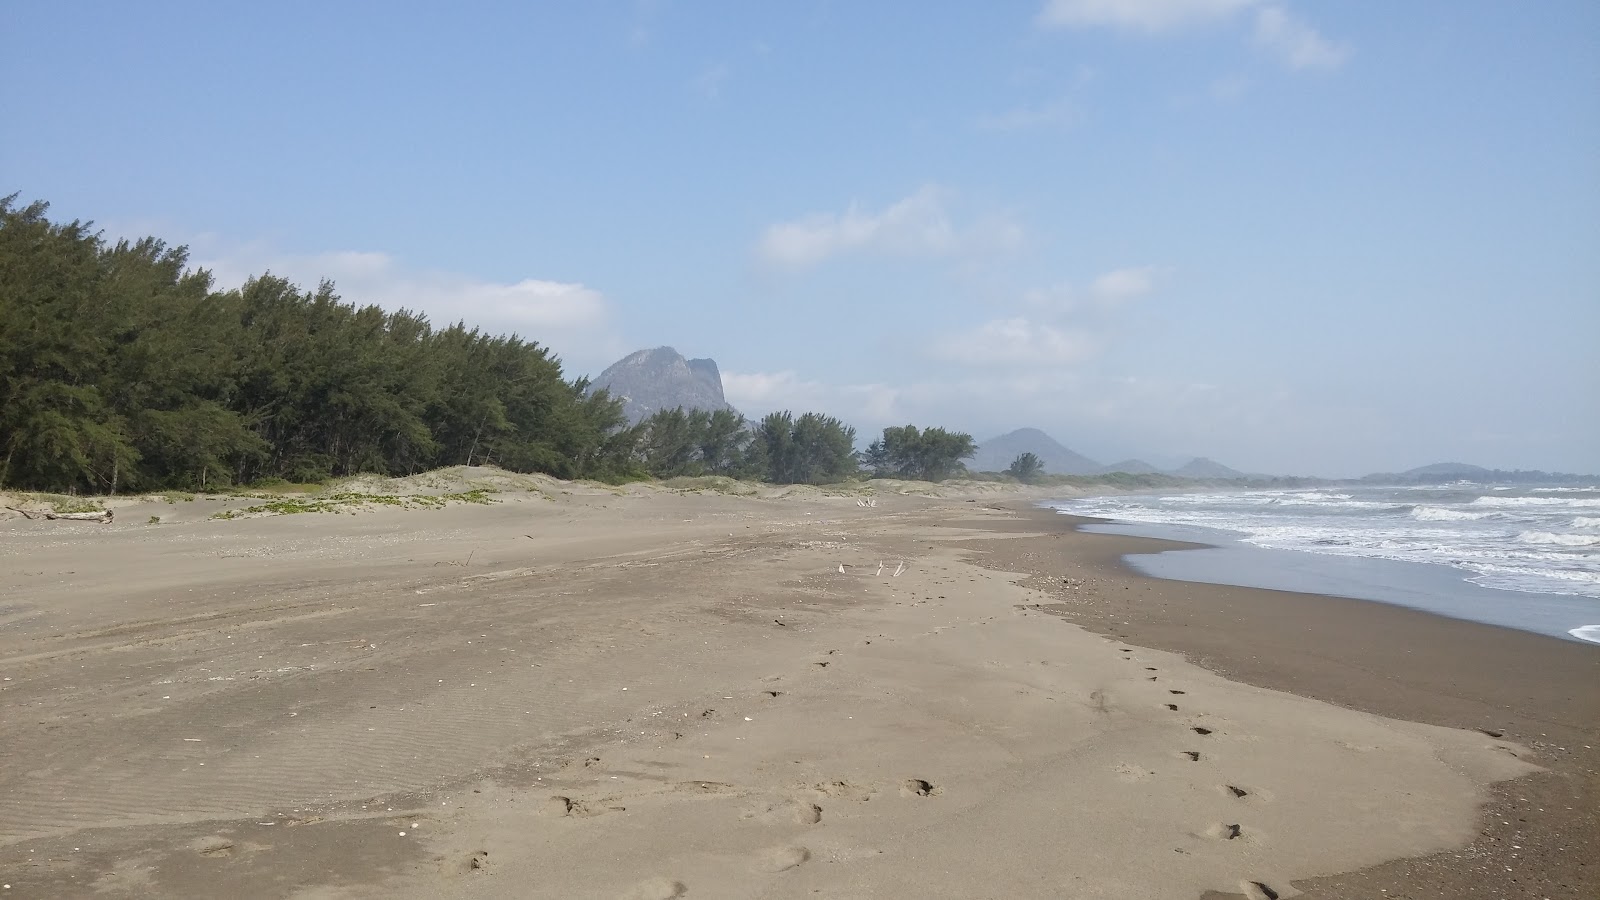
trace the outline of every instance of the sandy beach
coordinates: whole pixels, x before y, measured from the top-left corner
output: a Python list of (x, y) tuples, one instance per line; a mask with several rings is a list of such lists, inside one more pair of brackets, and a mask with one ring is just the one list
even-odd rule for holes
[[(248, 502), (207, 499), (127, 503), (111, 525), (0, 519), (0, 879), (6, 897), (472, 898), (810, 898), (1585, 897), (1594, 896), (1600, 664), (1595, 648), (1355, 601), (1141, 578), (1118, 560), (1153, 543), (1084, 533), (1012, 494), (926, 496), (799, 489), (740, 492), (564, 484), (544, 479), (504, 485), (484, 503), (213, 519)], [(475, 483), (431, 485), (437, 495)]]

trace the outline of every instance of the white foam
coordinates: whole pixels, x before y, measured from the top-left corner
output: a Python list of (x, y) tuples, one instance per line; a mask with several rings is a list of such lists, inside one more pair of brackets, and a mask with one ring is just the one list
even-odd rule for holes
[(1527, 531), (1519, 534), (1517, 540), (1523, 543), (1572, 547), (1583, 547), (1600, 545), (1600, 535), (1582, 535), (1532, 531)]
[(1600, 498), (1536, 497), (1494, 497), (1484, 496), (1473, 500), (1470, 505), (1480, 507), (1503, 508), (1527, 507), (1580, 508), (1600, 508)]
[(1496, 589), (1600, 597), (1600, 497), (1577, 495), (1529, 497), (1518, 487), (1516, 495), (1481, 496), (1472, 502), (1458, 493), (1422, 503), (1403, 502), (1400, 488), (1360, 488), (1347, 491), (1307, 490), (1084, 498), (1059, 504), (1068, 511), (1122, 521), (1214, 529), (1232, 533), (1245, 543), (1262, 547), (1345, 557), (1375, 558), (1447, 565), (1464, 570), (1472, 583)]
[(1486, 519), (1497, 514), (1490, 512), (1475, 512), (1437, 507), (1420, 506), (1413, 509), (1411, 517), (1420, 521), (1470, 521)]
[(1600, 625), (1586, 625), (1571, 629), (1567, 633), (1580, 640), (1600, 644)]

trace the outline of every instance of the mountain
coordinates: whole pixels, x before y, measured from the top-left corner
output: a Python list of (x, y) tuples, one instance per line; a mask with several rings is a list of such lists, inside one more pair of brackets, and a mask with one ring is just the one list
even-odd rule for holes
[(1135, 458), (1104, 466), (1100, 471), (1107, 474), (1118, 472), (1129, 474), (1157, 474), (1162, 471), (1155, 466), (1140, 459)]
[(1169, 473), (1182, 477), (1202, 479), (1243, 479), (1248, 477), (1246, 474), (1204, 457), (1200, 457)]
[(1479, 466), (1454, 462), (1442, 462), (1414, 468), (1400, 473), (1400, 477), (1418, 479), (1440, 477), (1454, 479), (1477, 479), (1490, 473), (1488, 469)]
[(713, 359), (686, 359), (673, 348), (664, 346), (632, 353), (606, 368), (591, 384), (590, 391), (605, 389), (624, 402), (624, 411), (632, 422), (636, 423), (663, 409), (685, 408), (713, 411), (733, 408), (725, 400), (719, 369)]
[(1383, 484), (1443, 484), (1463, 480), (1481, 483), (1547, 484), (1588, 485), (1600, 480), (1600, 476), (1533, 470), (1501, 470), (1454, 462), (1441, 462), (1411, 469), (1401, 473), (1372, 473), (1358, 480), (1364, 483)]
[(1004, 471), (1021, 453), (1030, 452), (1041, 458), (1046, 474), (1088, 475), (1102, 472), (1102, 465), (1073, 451), (1038, 429), (1024, 428), (981, 442), (973, 458), (966, 463), (969, 470), (976, 471)]

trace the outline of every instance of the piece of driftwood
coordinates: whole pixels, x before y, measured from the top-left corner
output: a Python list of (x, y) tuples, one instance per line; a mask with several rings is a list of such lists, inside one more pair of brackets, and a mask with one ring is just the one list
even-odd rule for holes
[(112, 510), (105, 510), (89, 512), (59, 513), (48, 510), (37, 510), (31, 511), (13, 507), (4, 507), (18, 513), (30, 520), (40, 519), (51, 520), (78, 521), (87, 521), (108, 524), (112, 522), (114, 514)]

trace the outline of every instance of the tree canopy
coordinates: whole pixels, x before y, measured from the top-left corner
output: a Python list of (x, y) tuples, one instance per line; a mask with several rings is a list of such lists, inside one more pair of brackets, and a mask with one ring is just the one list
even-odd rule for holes
[(1023, 452), (1006, 468), (1006, 473), (1024, 483), (1032, 483), (1044, 474), (1044, 466), (1040, 458), (1032, 452)]
[(301, 482), (360, 472), (403, 474), (446, 465), (484, 463), (566, 477), (619, 475), (635, 466), (632, 441), (618, 402), (563, 377), (560, 363), (546, 348), (515, 336), (489, 336), (460, 323), (436, 330), (421, 314), (343, 303), (330, 282), (306, 291), (272, 274), (255, 277), (237, 290), (215, 291), (208, 271), (187, 268), (187, 251), (152, 238), (108, 244), (87, 222), (51, 223), (44, 202), (18, 207), (15, 195), (0, 199), (0, 486), (87, 492), (217, 486), (276, 477)]
[(882, 438), (873, 442), (863, 454), (863, 462), (877, 477), (896, 477), (937, 482), (965, 472), (964, 460), (976, 453), (976, 444), (970, 435), (935, 427), (920, 431), (913, 425), (884, 428)]

